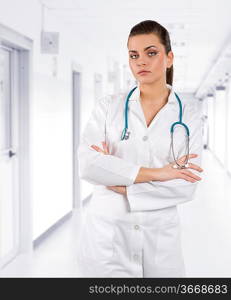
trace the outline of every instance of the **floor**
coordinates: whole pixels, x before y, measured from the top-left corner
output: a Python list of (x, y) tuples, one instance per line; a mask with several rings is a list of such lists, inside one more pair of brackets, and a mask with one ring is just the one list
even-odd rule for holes
[[(186, 267), (187, 277), (231, 277), (231, 271), (231, 184), (231, 177), (227, 175), (218, 162), (208, 150), (204, 150), (202, 166), (204, 170), (203, 174), (203, 178), (196, 192), (194, 201), (184, 204), (178, 206), (181, 219), (182, 229), (182, 243)], [(76, 261), (76, 250), (78, 246), (79, 230), (81, 226), (81, 220), (79, 212), (74, 212), (72, 217), (58, 228), (35, 249), (31, 255), (20, 255), (0, 271), (0, 277), (79, 277)]]

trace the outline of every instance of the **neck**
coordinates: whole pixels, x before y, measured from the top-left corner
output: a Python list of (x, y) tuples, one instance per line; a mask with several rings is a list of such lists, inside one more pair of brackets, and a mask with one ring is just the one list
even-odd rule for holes
[(158, 104), (162, 104), (164, 102), (166, 103), (170, 92), (165, 82), (156, 82), (154, 83), (144, 84), (140, 83), (140, 97), (142, 101), (143, 102), (151, 104), (152, 103)]

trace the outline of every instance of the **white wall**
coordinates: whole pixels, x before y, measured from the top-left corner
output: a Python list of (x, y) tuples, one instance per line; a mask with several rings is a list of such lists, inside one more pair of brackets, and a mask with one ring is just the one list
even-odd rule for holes
[[(105, 74), (106, 63), (103, 59), (103, 52), (97, 52), (97, 38), (93, 39), (94, 49), (91, 49), (92, 43), (91, 37), (93, 28), (89, 28), (89, 37), (84, 39), (82, 33), (83, 28), (88, 32), (85, 26), (72, 29), (50, 13), (46, 13), (45, 31), (60, 31), (60, 51), (57, 57), (58, 69), (57, 77), (52, 76), (53, 55), (40, 54), (41, 6), (37, 0), (12, 0), (4, 1), (0, 0), (0, 23), (32, 39), (34, 44), (33, 55), (33, 71), (32, 84), (33, 92), (31, 101), (32, 107), (32, 139), (31, 143), (32, 155), (32, 169), (33, 225), (34, 239), (38, 236), (64, 215), (72, 209), (72, 98), (71, 65), (73, 61), (82, 67), (81, 124), (82, 130), (93, 106), (94, 96), (94, 72)], [(91, 186), (84, 182), (82, 198), (91, 192)]]

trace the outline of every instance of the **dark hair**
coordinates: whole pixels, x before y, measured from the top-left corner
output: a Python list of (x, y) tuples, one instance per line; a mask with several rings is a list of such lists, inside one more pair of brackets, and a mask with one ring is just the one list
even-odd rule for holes
[[(158, 36), (160, 42), (164, 47), (167, 55), (170, 50), (171, 52), (171, 44), (170, 40), (169, 33), (166, 28), (165, 28), (157, 22), (152, 20), (146, 20), (137, 24), (133, 27), (132, 28), (129, 34), (128, 41), (130, 37), (141, 34), (148, 34), (153, 33)], [(173, 65), (169, 68), (167, 68), (166, 73), (166, 82), (171, 85), (172, 85), (173, 81)]]

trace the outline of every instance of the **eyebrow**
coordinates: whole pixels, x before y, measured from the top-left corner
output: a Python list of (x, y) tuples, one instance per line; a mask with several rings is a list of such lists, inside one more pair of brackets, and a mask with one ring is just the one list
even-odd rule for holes
[[(152, 47), (157, 48), (155, 45), (151, 45), (149, 46), (144, 48), (144, 52), (145, 51), (150, 48)], [(135, 50), (129, 50), (129, 52), (138, 52)]]

